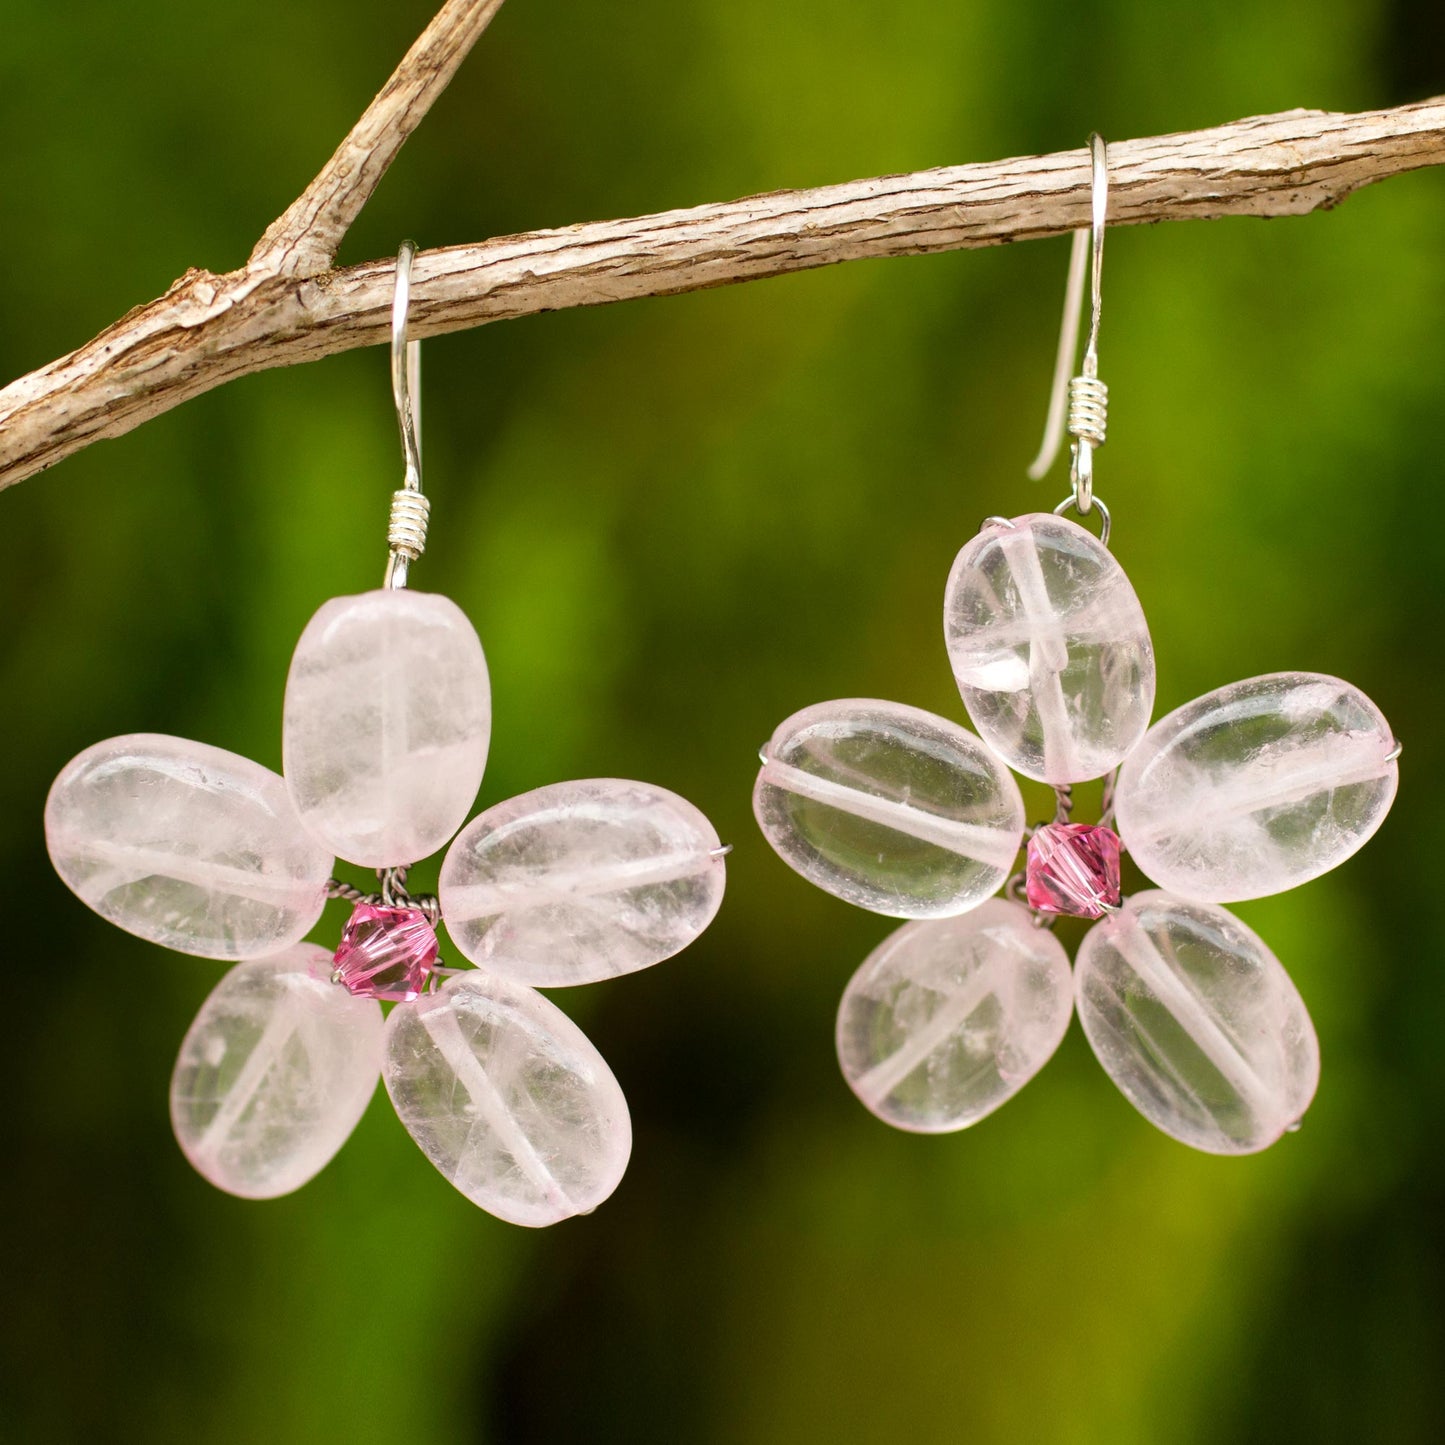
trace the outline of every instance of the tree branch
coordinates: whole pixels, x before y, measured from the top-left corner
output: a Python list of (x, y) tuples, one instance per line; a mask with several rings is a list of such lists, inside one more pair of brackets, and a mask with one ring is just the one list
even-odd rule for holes
[[(945, 168), (528, 234), (419, 254), (413, 273), (412, 324), (416, 335), (434, 335), (549, 310), (696, 290), (868, 257), (921, 254), (1061, 234), (1088, 223), (1090, 173), (1086, 150)], [(100, 438), (119, 435), (191, 397), (249, 372), (308, 361), (387, 339), (394, 266), (390, 259), (312, 275), (255, 265), (224, 275), (189, 271), (163, 297), (131, 312), (85, 346), (0, 390), (0, 488), (13, 484)], [(1295, 111), (1183, 134), (1116, 143), (1110, 147), (1110, 225), (1231, 216), (1285, 216), (1331, 207), (1364, 185), (1413, 169), (1445, 163), (1445, 97), (1395, 109), (1353, 114)]]
[(334, 154), (298, 199), (267, 229), (248, 260), (246, 270), (296, 276), (311, 276), (330, 267), (342, 240), (409, 135), (418, 126), (502, 4), (504, 0), (447, 0)]

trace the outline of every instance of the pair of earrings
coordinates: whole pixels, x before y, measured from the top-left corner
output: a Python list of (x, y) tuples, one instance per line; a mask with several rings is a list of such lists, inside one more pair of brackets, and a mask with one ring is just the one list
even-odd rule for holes
[[(189, 954), (237, 961), (205, 1002), (183, 1043), (170, 1088), (172, 1125), (187, 1159), (214, 1185), (249, 1198), (281, 1196), (311, 1179), (346, 1142), (382, 1077), (401, 1120), (431, 1162), (474, 1203), (505, 1220), (536, 1227), (591, 1210), (616, 1188), (630, 1155), (631, 1129), (622, 1090), (594, 1046), (537, 988), (592, 982), (647, 967), (680, 951), (709, 925), (723, 898), (725, 847), (697, 808), (659, 787), (611, 779), (554, 784), (495, 806), (462, 827), (480, 786), (490, 733), (490, 687), (479, 638), (453, 602), (406, 587), (428, 525), (415, 414), (420, 346), (405, 337), (413, 247), (399, 253), (390, 363), (407, 473), (392, 505), (385, 586), (325, 604), (303, 631), (288, 674), (283, 723), (283, 777), (220, 749), (155, 734), (115, 738), (84, 751), (60, 772), (46, 806), (47, 845), (60, 877), (86, 904), (131, 933)], [(1348, 683), (1307, 674), (1279, 674), (1220, 689), (1148, 728), (1155, 690), (1152, 647), (1138, 599), (1107, 547), (1110, 514), (1093, 494), (1092, 450), (1103, 442), (1107, 391), (1096, 375), (1107, 156), (1094, 136), (1093, 228), (1076, 236), (1064, 341), (1040, 475), (1063, 429), (1062, 385), (1072, 366), (1086, 234), (1092, 237), (1093, 314), (1082, 374), (1069, 384), (1073, 491), (1053, 514), (991, 519), (955, 561), (945, 599), (946, 643), (977, 737), (946, 719), (886, 701), (828, 702), (790, 717), (764, 750), (754, 805), (767, 840), (803, 876), (865, 909), (911, 920), (868, 958), (845, 992), (837, 1029), (843, 1074), (867, 1107), (898, 1127), (936, 1133), (975, 1123), (1024, 1085), (1058, 1047), (1074, 1008), (1104, 1067), (1147, 1118), (1186, 1143), (1220, 1153), (1261, 1149), (1300, 1118), (1318, 1080), (1318, 1046), (1300, 995), (1262, 941), (1217, 904), (1282, 890), (1339, 864), (1378, 828), (1395, 792), (1397, 747), (1377, 709)], [(1007, 767), (1055, 786), (1057, 818), (1028, 832), (1025, 871), (1013, 871), (1025, 834), (1024, 803)], [(1046, 923), (1062, 912), (1096, 918), (1073, 971)], [(334, 951), (303, 942), (331, 897), (354, 905)], [(1108, 777), (1099, 825), (1071, 823), (1072, 784)], [(449, 842), (436, 897), (409, 894), (406, 869)], [(1162, 888), (1123, 900), (1118, 866), (1123, 847)], [(378, 890), (366, 894), (331, 877), (335, 856), (378, 872)], [(441, 965), (437, 921), (474, 968)], [(1059, 514), (1101, 517), (1101, 538)]]

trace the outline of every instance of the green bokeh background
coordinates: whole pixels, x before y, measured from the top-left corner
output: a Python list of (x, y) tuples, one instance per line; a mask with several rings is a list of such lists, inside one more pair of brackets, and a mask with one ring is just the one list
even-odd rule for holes
[[(278, 766), (281, 691), (294, 638), (322, 600), (378, 583), (386, 496), (399, 473), (384, 354), (376, 349), (232, 383), (3, 495), (0, 817), (7, 983), (0, 1438), (30, 1441), (918, 1442), (1407, 1441), (1438, 1439), (1445, 1406), (1442, 936), (1436, 785), (1442, 770), (1441, 416), (1445, 414), (1445, 172), (1399, 177), (1309, 219), (1139, 227), (1110, 233), (1102, 366), (1115, 403), (1098, 482), (1157, 644), (1160, 712), (1231, 679), (1292, 667), (1346, 675), (1378, 700), (1406, 745), (1400, 801), (1373, 845), (1326, 880), (1239, 909), (1292, 970), (1322, 1036), (1324, 1082), (1303, 1131), (1251, 1160), (1195, 1155), (1139, 1119), (1098, 1068), (1075, 1026), (1048, 1069), (999, 1115), (958, 1136), (911, 1138), (876, 1123), (841, 1083), (831, 1049), (837, 994), (889, 925), (803, 884), (761, 843), (748, 809), (756, 746), (795, 708), (833, 696), (892, 697), (961, 719), (938, 624), (946, 568), (982, 515), (1051, 506), (1064, 486), (1023, 480), (1042, 417), (1067, 249), (1063, 241), (845, 267), (697, 295), (533, 318), (428, 343), (425, 448), (436, 523), (417, 584), (452, 595), (476, 622), (492, 666), (497, 721), (482, 806), (562, 777), (640, 776), (690, 797), (736, 846), (719, 921), (687, 954), (647, 973), (558, 996), (607, 1055), (630, 1098), (637, 1138), (629, 1176), (597, 1215), (533, 1234), (475, 1212), (418, 1154), (381, 1094), (336, 1162), (298, 1195), (262, 1206), (229, 1199), (193, 1176), (169, 1136), (165, 1094), (176, 1045), (222, 968), (141, 945), (82, 909), (49, 873), (39, 823), (48, 780), (82, 746), (128, 730), (190, 735)], [(430, 245), (888, 172), (1190, 128), (1295, 106), (1362, 109), (1445, 91), (1441, 15), (1430, 0), (1283, 0), (1162, 6), (1147, 0), (511, 0), (344, 242), (344, 262), (389, 255), (404, 234)], [(0, 279), (0, 376), (15, 376), (75, 346), (192, 265), (231, 268), (322, 162), (429, 16), (430, 0), (9, 1), (0, 46), (5, 264)]]

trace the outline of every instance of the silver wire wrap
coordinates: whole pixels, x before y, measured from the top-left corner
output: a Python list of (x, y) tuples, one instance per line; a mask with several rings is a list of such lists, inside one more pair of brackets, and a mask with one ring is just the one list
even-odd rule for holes
[(1081, 516), (1086, 515), (1096, 503), (1093, 494), (1093, 451), (1104, 443), (1107, 424), (1107, 386), (1095, 376), (1080, 375), (1069, 382), (1068, 432), (1076, 438), (1071, 451), (1071, 468), (1072, 500)]
[(388, 536), (389, 553), (384, 586), (397, 590), (407, 586), (409, 565), (424, 552), (430, 505), (422, 490), (422, 461), (420, 439), (420, 388), (421, 342), (407, 340), (412, 265), (416, 250), (414, 242), (402, 241), (397, 257), (391, 333), (391, 380), (405, 467), (403, 488), (392, 495)]
[(425, 549), (430, 506), (429, 497), (418, 491), (400, 490), (392, 494), (388, 534), (388, 544), (392, 552), (410, 561), (419, 558)]
[(1095, 447), (1102, 446), (1106, 439), (1108, 391), (1107, 385), (1096, 377), (1080, 376), (1071, 379), (1068, 390), (1069, 404), (1067, 430), (1074, 438), (1086, 439)]
[[(1117, 766), (1107, 774), (1104, 779), (1100, 805), (1100, 825), (1114, 830), (1115, 800), (1119, 771)], [(1125, 850), (1121, 839), (1121, 851)]]
[(364, 903), (375, 907), (415, 909), (423, 913), (434, 928), (440, 919), (440, 906), (435, 894), (410, 894), (406, 887), (407, 865), (376, 870), (380, 886), (376, 891), (368, 892), (334, 877), (328, 880), (326, 895), (329, 899), (339, 899), (355, 903)]

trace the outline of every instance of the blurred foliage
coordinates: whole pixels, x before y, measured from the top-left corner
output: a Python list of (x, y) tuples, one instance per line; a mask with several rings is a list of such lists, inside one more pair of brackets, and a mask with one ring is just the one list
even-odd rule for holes
[[(1430, 517), (1445, 386), (1445, 173), (1395, 178), (1310, 219), (1157, 226), (1111, 233), (1102, 358), (1115, 406), (1099, 479), (1161, 657), (1160, 711), (1231, 679), (1291, 666), (1347, 675), (1379, 701), (1406, 744), (1401, 800), (1372, 847), (1325, 881), (1240, 909), (1292, 969), (1322, 1034), (1325, 1080), (1303, 1132), (1249, 1161), (1191, 1154), (1133, 1114), (1072, 1030), (1056, 1061), (1003, 1112), (963, 1135), (911, 1138), (878, 1125), (843, 1087), (832, 1056), (833, 1008), (850, 971), (890, 927), (804, 885), (760, 842), (747, 807), (756, 746), (795, 708), (832, 696), (886, 696), (961, 718), (937, 622), (950, 557), (984, 514), (1052, 504), (1063, 485), (1022, 479), (1041, 422), (1067, 249), (1062, 242), (859, 265), (685, 297), (536, 318), (428, 343), (426, 451), (437, 525), (418, 583), (458, 599), (488, 647), (498, 715), (482, 805), (564, 776), (642, 776), (684, 793), (735, 843), (727, 905), (705, 940), (663, 968), (558, 998), (583, 1020), (629, 1092), (638, 1137), (629, 1177), (598, 1215), (534, 1235), (478, 1214), (420, 1158), (381, 1095), (338, 1160), (298, 1195), (261, 1207), (223, 1197), (190, 1172), (169, 1137), (165, 1097), (176, 1044), (220, 968), (137, 944), (75, 904), (49, 872), (38, 824), (48, 779), (81, 746), (133, 729), (191, 735), (279, 766), (280, 693), (293, 640), (324, 598), (376, 584), (397, 450), (380, 350), (238, 381), (4, 494), (0, 861), (9, 884), (2, 1436), (17, 1440), (676, 1442), (1433, 1441), (1443, 1412), (1445, 1004), (1432, 779), (1442, 774), (1441, 537)], [(1137, 1), (511, 0), (345, 242), (344, 261), (390, 254), (403, 234), (433, 244), (904, 169), (1188, 128), (1296, 106), (1368, 108), (1445, 90), (1440, 9), (1424, 0), (1201, 0), (1185, 9)], [(432, 0), (257, 0), (243, 7), (156, 0), (9, 0), (0, 55), (7, 231), (0, 375), (18, 375), (79, 343), (193, 264), (229, 268), (311, 176), (427, 19)]]

